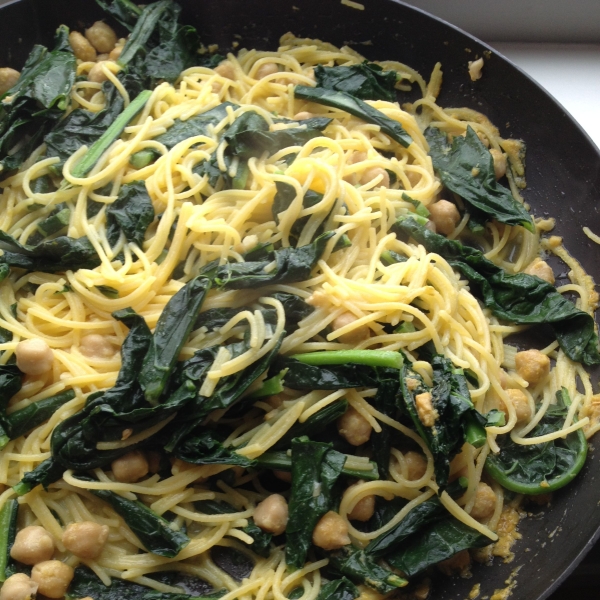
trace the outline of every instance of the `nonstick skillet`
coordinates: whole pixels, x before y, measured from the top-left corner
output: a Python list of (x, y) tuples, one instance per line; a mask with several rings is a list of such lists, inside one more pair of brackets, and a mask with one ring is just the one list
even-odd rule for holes
[[(275, 50), (280, 36), (290, 30), (298, 36), (319, 38), (337, 45), (348, 44), (372, 60), (396, 59), (413, 67), (427, 78), (436, 62), (442, 62), (444, 79), (439, 103), (443, 106), (467, 106), (487, 115), (505, 137), (523, 138), (527, 144), (527, 188), (523, 195), (537, 216), (547, 215), (557, 217), (556, 234), (564, 237), (566, 247), (596, 280), (600, 280), (600, 248), (582, 233), (583, 225), (600, 234), (600, 152), (562, 107), (529, 78), (491, 48), (456, 28), (417, 9), (393, 0), (365, 0), (364, 11), (342, 5), (339, 0), (178, 0), (184, 8), (183, 21), (197, 26), (205, 43), (218, 43), (221, 52), (233, 46)], [(466, 599), (475, 583), (481, 583), (481, 597), (490, 596), (518, 570), (512, 598), (532, 600), (546, 599), (572, 571), (600, 535), (600, 514), (598, 484), (600, 455), (591, 450), (585, 468), (572, 484), (555, 494), (551, 508), (540, 510), (519, 525), (524, 538), (515, 544), (516, 557), (511, 564), (496, 564), (493, 568), (475, 566), (472, 579), (443, 578), (435, 582), (432, 597), (437, 600)], [(55, 29), (61, 22), (79, 30), (105, 16), (93, 0), (17, 0), (0, 7), (0, 65), (20, 68), (34, 43), (50, 44)], [(471, 83), (466, 64), (478, 56), (485, 56), (483, 78)], [(566, 279), (566, 267), (555, 271), (560, 274), (558, 284)]]

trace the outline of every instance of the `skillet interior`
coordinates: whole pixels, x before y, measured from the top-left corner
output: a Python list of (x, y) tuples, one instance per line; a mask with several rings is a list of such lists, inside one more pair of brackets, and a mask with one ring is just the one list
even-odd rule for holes
[[(596, 280), (600, 280), (600, 263), (596, 259), (600, 250), (580, 230), (585, 225), (600, 234), (600, 155), (592, 142), (561, 107), (522, 72), (493, 51), (486, 61), (482, 80), (472, 83), (466, 71), (467, 61), (488, 50), (487, 46), (457, 29), (416, 9), (392, 0), (367, 0), (364, 12), (341, 5), (339, 0), (296, 0), (292, 3), (261, 0), (179, 0), (185, 11), (183, 21), (197, 26), (205, 43), (219, 43), (222, 52), (236, 40), (243, 47), (274, 50), (281, 34), (291, 31), (300, 36), (324, 39), (337, 45), (353, 42), (357, 50), (372, 59), (395, 59), (410, 65), (427, 77), (437, 60), (443, 63), (444, 79), (440, 103), (445, 106), (467, 106), (484, 113), (499, 127), (504, 136), (522, 138), (527, 142), (527, 189), (524, 195), (537, 216), (550, 215), (557, 217), (556, 234), (565, 237), (567, 247)], [(600, 534), (600, 512), (596, 487), (600, 456), (592, 450), (584, 470), (569, 488), (556, 494), (551, 509), (521, 523), (522, 540), (515, 545), (516, 559), (510, 564), (492, 568), (476, 567), (473, 578), (445, 580), (437, 585), (433, 597), (439, 600), (466, 598), (475, 583), (481, 583), (481, 595), (485, 597), (506, 586), (505, 582), (515, 568), (521, 567), (513, 597), (541, 600), (549, 595), (578, 563)], [(33, 43), (50, 44), (54, 29), (63, 22), (79, 30), (104, 14), (92, 0), (18, 0), (0, 9), (0, 65), (20, 68)]]

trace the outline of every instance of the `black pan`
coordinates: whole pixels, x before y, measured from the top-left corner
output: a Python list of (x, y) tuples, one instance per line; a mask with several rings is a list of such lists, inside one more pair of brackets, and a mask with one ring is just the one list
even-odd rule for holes
[[(569, 115), (530, 78), (489, 47), (454, 27), (419, 10), (392, 0), (365, 0), (366, 9), (361, 11), (343, 5), (337, 0), (179, 0), (185, 9), (184, 20), (199, 28), (205, 43), (218, 43), (222, 52), (235, 41), (248, 48), (276, 49), (279, 37), (289, 30), (302, 37), (315, 37), (340, 45), (349, 43), (370, 59), (395, 59), (410, 65), (427, 77), (437, 60), (443, 62), (444, 80), (440, 102), (443, 106), (467, 106), (487, 114), (505, 136), (523, 138), (527, 143), (527, 189), (524, 195), (536, 215), (548, 214), (557, 217), (556, 233), (563, 236), (569, 249), (596, 279), (600, 281), (600, 249), (581, 232), (584, 224), (600, 234), (600, 156), (596, 147)], [(596, 474), (600, 466), (600, 457), (592, 451), (585, 468), (573, 484), (555, 495), (552, 507), (523, 522), (520, 527), (523, 539), (515, 545), (516, 557), (511, 564), (476, 568), (471, 579), (452, 579), (438, 582), (432, 595), (436, 600), (465, 599), (475, 583), (481, 583), (481, 597), (491, 596), (495, 589), (506, 587), (505, 580), (519, 566), (513, 598), (541, 600), (549, 596), (576, 566), (600, 535), (600, 518)], [(20, 68), (33, 43), (51, 44), (53, 31), (61, 22), (80, 30), (104, 15), (92, 0), (18, 0), (0, 9), (0, 65)], [(467, 62), (488, 51), (492, 52), (485, 64), (483, 78), (473, 84), (467, 75)]]

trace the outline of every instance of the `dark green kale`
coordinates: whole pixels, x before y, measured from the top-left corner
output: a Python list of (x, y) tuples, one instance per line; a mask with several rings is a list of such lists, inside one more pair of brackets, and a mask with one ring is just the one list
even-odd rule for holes
[(41, 142), (42, 138), (62, 116), (67, 108), (69, 95), (75, 80), (76, 60), (68, 41), (69, 30), (62, 25), (56, 33), (54, 50), (50, 51), (43, 46), (36, 45), (30, 54), (15, 85), (3, 95), (0, 110), (0, 170), (4, 175), (7, 171), (17, 168)]
[(19, 505), (15, 498), (7, 499), (0, 510), (0, 583), (3, 583), (10, 575), (14, 574), (14, 559), (9, 555), (16, 536), (18, 511)]
[(106, 209), (107, 233), (107, 239), (113, 247), (118, 241), (122, 232), (128, 242), (136, 243), (141, 249), (147, 229), (154, 219), (155, 214), (151, 199), (147, 191), (144, 181), (135, 181), (129, 184), (122, 185), (119, 191), (118, 198)]
[(221, 464), (234, 465), (244, 467), (249, 467), (253, 465), (254, 461), (230, 449), (223, 446), (224, 436), (217, 435), (217, 432), (202, 428), (198, 432), (193, 432), (181, 441), (174, 450), (173, 455), (188, 463), (200, 465), (213, 464)]
[(530, 231), (534, 232), (534, 225), (531, 217), (523, 205), (514, 198), (509, 189), (499, 184), (495, 177), (493, 158), (491, 154), (478, 137), (474, 130), (469, 126), (465, 137), (455, 136), (451, 146), (448, 144), (446, 134), (438, 129), (430, 127), (425, 134), (430, 147), (430, 154), (434, 167), (444, 186), (461, 197), (470, 209), (474, 209), (478, 215), (510, 225), (521, 225)]
[(404, 129), (401, 124), (386, 116), (380, 111), (372, 107), (361, 100), (345, 92), (330, 90), (318, 87), (296, 86), (294, 91), (295, 97), (342, 110), (366, 122), (379, 126), (382, 132), (386, 134), (402, 146), (407, 147), (412, 143), (412, 139)]
[(292, 474), (292, 485), (289, 502), (289, 519), (286, 529), (286, 562), (290, 567), (303, 568), (312, 540), (312, 534), (317, 522), (335, 505), (334, 487), (342, 471), (346, 457), (332, 448), (330, 444), (312, 442), (305, 438), (297, 438), (292, 441), (291, 450)]
[(400, 570), (408, 577), (412, 577), (439, 562), (447, 559), (459, 552), (466, 549), (483, 547), (490, 544), (492, 540), (453, 517), (449, 517), (434, 523), (418, 534), (411, 537), (399, 550), (386, 555), (385, 560), (393, 567)]
[[(588, 445), (582, 428), (563, 437), (548, 442), (532, 445), (523, 445), (514, 443), (509, 435), (497, 436), (500, 453), (492, 454), (487, 458), (485, 468), (487, 473), (507, 489), (522, 494), (544, 494), (552, 492), (566, 485), (576, 476), (583, 466), (587, 455)], [(556, 393), (557, 402), (549, 406), (541, 420), (530, 433), (528, 437), (537, 437), (558, 432), (563, 426), (571, 403), (567, 389), (563, 388)]]
[[(316, 600), (354, 600), (361, 595), (360, 590), (350, 581), (344, 577), (344, 578), (339, 579), (325, 583), (321, 588)], [(302, 594), (296, 597), (300, 598)]]
[(324, 67), (318, 64), (315, 70), (315, 76), (318, 87), (347, 93), (363, 100), (384, 100), (392, 102), (396, 100), (395, 86), (399, 76), (394, 71), (385, 71), (378, 65), (365, 60), (363, 63), (349, 66)]
[(100, 264), (100, 260), (94, 248), (87, 237), (73, 238), (62, 236), (49, 240), (45, 240), (34, 246), (23, 245), (6, 233), (0, 230), (0, 247), (5, 251), (0, 258), (0, 262), (13, 267), (24, 269), (28, 271), (36, 271), (51, 273), (82, 269), (92, 269)]

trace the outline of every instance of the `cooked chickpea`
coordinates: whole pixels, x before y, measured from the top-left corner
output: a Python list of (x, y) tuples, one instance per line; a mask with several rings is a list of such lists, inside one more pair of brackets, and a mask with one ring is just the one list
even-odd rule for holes
[(303, 111), (299, 112), (295, 115), (293, 117), (294, 120), (304, 120), (309, 119), (314, 117), (313, 113), (306, 111)]
[(230, 61), (223, 61), (214, 69), (216, 73), (222, 77), (233, 80), (235, 79), (235, 69)]
[(407, 468), (407, 479), (412, 481), (420, 479), (425, 474), (427, 467), (427, 460), (421, 453), (414, 451), (409, 451), (404, 454), (405, 463)]
[(539, 258), (536, 258), (523, 272), (530, 275), (536, 276), (541, 279), (552, 285), (555, 283), (555, 278), (553, 270), (551, 266), (546, 262)]
[(272, 494), (257, 505), (253, 517), (256, 525), (263, 530), (276, 535), (281, 535), (285, 531), (288, 520), (288, 506), (284, 497), (279, 494)]
[(117, 37), (113, 29), (108, 25), (102, 21), (96, 21), (91, 27), (85, 30), (85, 36), (98, 53), (109, 53), (115, 48), (117, 41)]
[(39, 586), (24, 573), (17, 573), (6, 579), (0, 590), (0, 600), (31, 600), (35, 597), (38, 587)]
[[(518, 423), (519, 422), (528, 422), (531, 418), (531, 408), (527, 397), (523, 391), (519, 389), (511, 389), (513, 388), (505, 390), (515, 410)], [(501, 410), (508, 416), (508, 412), (504, 406), (501, 406)]]
[(440, 571), (447, 576), (457, 575), (461, 575), (467, 571), (471, 564), (471, 559), (468, 550), (462, 550), (451, 557), (438, 563), (437, 565)]
[(79, 349), (84, 356), (94, 359), (104, 359), (113, 357), (115, 353), (115, 348), (106, 336), (99, 334), (89, 334), (81, 337)]
[(494, 167), (494, 171), (496, 179), (499, 179), (506, 175), (507, 163), (506, 155), (499, 150), (492, 148), (489, 153), (492, 155)]
[(349, 407), (343, 415), (338, 420), (337, 425), (339, 434), (349, 443), (354, 446), (359, 446), (365, 443), (370, 439), (372, 428), (368, 421), (357, 411), (353, 407)]
[(96, 50), (88, 40), (80, 33), (76, 31), (72, 31), (69, 35), (69, 42), (73, 50), (75, 57), (85, 62), (90, 61), (96, 61)]
[(0, 68), (0, 95), (4, 94), (16, 84), (20, 76), (20, 72), (11, 68), (5, 67), (7, 68)]
[(88, 81), (98, 83), (102, 83), (108, 80), (108, 78), (103, 68), (106, 61), (102, 61), (96, 63), (90, 70), (88, 74)]
[(355, 164), (361, 162), (362, 162), (367, 159), (367, 153), (362, 151), (354, 151), (350, 157), (348, 161), (349, 164)]
[(377, 187), (382, 187), (389, 188), (390, 184), (390, 180), (389, 173), (385, 169), (378, 167), (373, 167), (365, 170), (362, 175), (360, 181), (362, 185), (369, 183), (379, 177), (381, 177), (380, 181), (377, 183)]
[(108, 538), (109, 530), (108, 526), (89, 521), (70, 523), (63, 533), (62, 541), (66, 549), (81, 558), (88, 559), (93, 559), (98, 557), (101, 553)]
[[(354, 506), (348, 515), (348, 519), (364, 522), (368, 521), (373, 516), (375, 508), (375, 495), (368, 495), (358, 501)], [(346, 490), (346, 494), (350, 492), (356, 486), (364, 482), (360, 481), (359, 482), (351, 486)]]
[(490, 486), (483, 482), (479, 482), (475, 497), (475, 502), (470, 514), (473, 518), (479, 521), (483, 520), (491, 516), (494, 511), (496, 502), (496, 497), (494, 492)]
[(69, 565), (57, 560), (51, 560), (39, 563), (34, 566), (31, 573), (31, 578), (38, 586), (38, 592), (49, 598), (56, 599), (63, 598), (74, 575), (74, 570)]
[(145, 454), (147, 459), (150, 473), (154, 474), (159, 472), (161, 468), (162, 457), (160, 453), (156, 451), (149, 451)]
[[(366, 325), (361, 325), (339, 336), (338, 340), (343, 343), (350, 344), (356, 344), (369, 338), (370, 336), (370, 328)], [(353, 323), (358, 319), (351, 312), (345, 312), (335, 318), (332, 324), (332, 329), (335, 331)]]
[(16, 347), (15, 351), (17, 367), (25, 374), (36, 376), (47, 372), (52, 368), (54, 360), (54, 355), (52, 350), (44, 340), (37, 338), (33, 338), (19, 342)]
[(114, 476), (117, 481), (127, 483), (131, 483), (136, 482), (147, 475), (149, 471), (149, 467), (148, 462), (144, 454), (138, 450), (133, 450), (116, 459), (112, 462), (111, 467)]
[(445, 235), (449, 235), (453, 233), (461, 218), (457, 207), (451, 202), (442, 199), (428, 206), (431, 221), (435, 224), (437, 232), (441, 233)]
[(27, 565), (31, 565), (51, 559), (53, 555), (55, 546), (52, 538), (48, 532), (41, 526), (28, 526), (18, 532), (10, 552), (12, 558)]
[(277, 64), (273, 63), (268, 63), (261, 65), (258, 69), (256, 73), (256, 79), (262, 79), (278, 72), (279, 72), (279, 68)]
[(537, 350), (533, 349), (531, 350), (523, 351), (516, 353), (515, 358), (516, 373), (532, 385), (535, 385), (547, 377), (550, 371), (550, 360), (548, 356)]
[(313, 532), (312, 539), (314, 545), (329, 551), (338, 549), (351, 543), (348, 533), (348, 526), (344, 519), (337, 513), (333, 511), (329, 511), (319, 520)]

